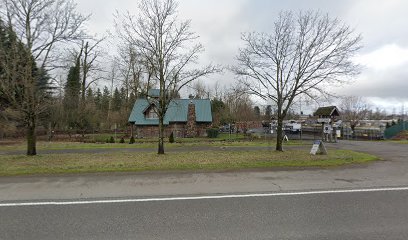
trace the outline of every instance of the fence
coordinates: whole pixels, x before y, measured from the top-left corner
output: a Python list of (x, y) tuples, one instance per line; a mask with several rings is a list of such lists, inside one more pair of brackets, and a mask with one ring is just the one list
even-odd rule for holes
[(408, 121), (404, 121), (406, 122), (401, 122), (398, 124), (386, 129), (384, 133), (384, 137), (387, 139), (393, 138), (394, 137), (399, 134), (399, 133), (403, 131), (408, 130)]

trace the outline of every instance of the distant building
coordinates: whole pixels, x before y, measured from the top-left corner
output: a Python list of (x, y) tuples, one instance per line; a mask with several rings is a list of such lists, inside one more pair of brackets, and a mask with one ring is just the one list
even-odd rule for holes
[(318, 108), (314, 114), (314, 116), (319, 118), (321, 119), (325, 119), (330, 118), (328, 119), (333, 119), (341, 115), (337, 107), (335, 106), (329, 106), (327, 107), (322, 107)]
[[(212, 125), (212, 118), (211, 103), (209, 99), (173, 99), (170, 103), (164, 118), (165, 130), (165, 136), (169, 136), (172, 131), (175, 137), (197, 137), (206, 135), (206, 129)], [(158, 90), (155, 89), (148, 92), (150, 100), (144, 99), (137, 99), (129, 118), (129, 122), (135, 127), (134, 132), (135, 137), (143, 138), (148, 137), (157, 137), (159, 132), (158, 126), (159, 122), (158, 116), (155, 110), (156, 106), (155, 105), (159, 102), (154, 100), (158, 98), (159, 94)]]

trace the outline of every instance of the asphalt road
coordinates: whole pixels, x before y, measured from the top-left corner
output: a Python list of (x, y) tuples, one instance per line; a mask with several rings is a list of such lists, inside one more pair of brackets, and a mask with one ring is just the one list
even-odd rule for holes
[(81, 205), (5, 206), (0, 207), (0, 239), (36, 239), (40, 240), (69, 239), (178, 239), (292, 239), (311, 239), (315, 240), (326, 239), (355, 239), (370, 240), (383, 239), (404, 240), (408, 239), (408, 190), (390, 191), (343, 193), (323, 193), (302, 195), (233, 198), (139, 202), (127, 203), (98, 203)]

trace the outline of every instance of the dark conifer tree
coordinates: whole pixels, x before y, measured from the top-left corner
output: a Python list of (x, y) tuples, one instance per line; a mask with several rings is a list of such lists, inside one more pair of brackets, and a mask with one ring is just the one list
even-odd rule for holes
[(119, 88), (115, 88), (114, 93), (113, 91), (112, 106), (112, 110), (115, 111), (119, 111), (121, 108), (122, 104), (122, 100), (121, 95), (118, 89)]
[(1, 108), (10, 108), (20, 114), (13, 120), (21, 122), (26, 128), (27, 150), (27, 155), (36, 155), (36, 130), (39, 118), (47, 111), (49, 104), (46, 100), (50, 97), (49, 90), (49, 79), (45, 70), (37, 68), (35, 61), (30, 51), (17, 37), (12, 27), (7, 25), (0, 19), (0, 100)]

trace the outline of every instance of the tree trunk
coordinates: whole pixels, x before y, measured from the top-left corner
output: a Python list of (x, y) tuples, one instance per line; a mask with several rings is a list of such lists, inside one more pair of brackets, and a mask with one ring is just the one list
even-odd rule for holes
[(286, 115), (287, 114), (283, 111), (281, 110), (283, 109), (282, 104), (281, 102), (278, 102), (277, 107), (278, 107), (277, 110), (277, 136), (276, 151), (283, 151), (283, 136), (284, 138), (283, 131), (283, 121)]
[(352, 136), (352, 140), (355, 140), (356, 136), (355, 131), (355, 127), (356, 127), (353, 123), (351, 126)]
[(159, 120), (159, 137), (158, 150), (158, 154), (164, 154), (164, 117), (160, 117)]
[(278, 117), (277, 134), (277, 140), (276, 147), (276, 151), (283, 151), (283, 120), (281, 117)]
[(35, 118), (36, 117), (30, 116), (28, 120), (27, 129), (27, 155), (30, 156), (34, 156), (37, 154), (36, 151), (36, 132), (35, 134), (36, 126)]

